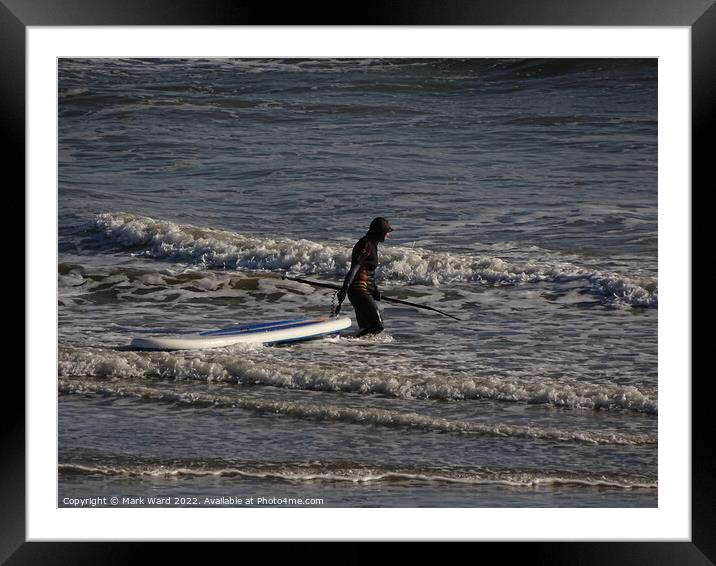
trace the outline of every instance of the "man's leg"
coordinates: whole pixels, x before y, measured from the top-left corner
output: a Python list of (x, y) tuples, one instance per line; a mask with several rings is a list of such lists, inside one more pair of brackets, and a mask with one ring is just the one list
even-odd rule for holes
[(358, 336), (369, 334), (378, 334), (384, 330), (382, 319), (376, 302), (370, 295), (363, 293), (350, 293), (349, 298), (355, 310), (357, 323), (360, 329)]

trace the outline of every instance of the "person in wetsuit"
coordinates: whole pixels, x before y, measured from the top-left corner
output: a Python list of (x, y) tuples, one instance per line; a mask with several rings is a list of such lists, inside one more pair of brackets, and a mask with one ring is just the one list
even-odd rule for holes
[(375, 271), (378, 265), (378, 244), (384, 242), (393, 229), (385, 218), (378, 217), (371, 222), (369, 230), (366, 235), (357, 242), (353, 248), (350, 269), (344, 280), (342, 288), (337, 294), (338, 304), (336, 311), (338, 313), (341, 305), (347, 295), (355, 310), (357, 323), (360, 329), (357, 335), (376, 334), (384, 330), (382, 319), (376, 301), (380, 301), (381, 295), (375, 283)]

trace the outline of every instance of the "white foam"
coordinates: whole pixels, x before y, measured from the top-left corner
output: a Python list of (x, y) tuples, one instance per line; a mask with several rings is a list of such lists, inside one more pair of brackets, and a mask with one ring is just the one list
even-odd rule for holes
[(370, 407), (360, 409), (324, 403), (320, 405), (287, 401), (273, 401), (244, 396), (211, 395), (195, 392), (175, 392), (164, 389), (126, 382), (121, 384), (67, 380), (59, 380), (59, 390), (64, 393), (84, 393), (88, 392), (157, 401), (179, 403), (193, 406), (234, 407), (272, 414), (280, 414), (292, 417), (335, 421), (376, 426), (396, 427), (465, 435), (495, 436), (545, 440), (560, 442), (578, 442), (600, 445), (640, 445), (657, 443), (656, 435), (646, 434), (627, 434), (595, 431), (573, 430), (502, 424), (495, 424), (439, 418), (415, 413), (407, 413)]
[[(335, 278), (344, 275), (350, 264), (350, 248), (323, 244), (303, 239), (263, 238), (179, 224), (129, 213), (102, 213), (97, 216), (95, 223), (105, 238), (121, 246), (133, 249), (144, 248), (133, 253), (147, 257), (186, 262), (210, 268), (222, 268), (329, 275)], [(415, 247), (386, 246), (381, 252), (380, 276), (384, 279), (405, 284), (439, 285), (454, 282), (466, 282), (495, 285), (513, 285), (523, 283), (581, 281), (592, 291), (632, 306), (658, 307), (657, 283), (655, 279), (602, 272), (559, 261), (541, 259), (519, 263), (509, 262), (497, 257), (437, 252)]]
[(138, 476), (161, 477), (240, 477), (250, 479), (275, 479), (293, 482), (313, 482), (317, 481), (361, 483), (398, 482), (429, 482), (483, 485), (499, 485), (528, 488), (554, 486), (606, 487), (621, 489), (657, 489), (659, 480), (651, 476), (583, 473), (569, 471), (557, 472), (538, 472), (531, 470), (495, 470), (477, 467), (441, 468), (397, 466), (371, 466), (356, 464), (340, 464), (328, 462), (304, 463), (273, 463), (264, 465), (252, 462), (217, 461), (208, 463), (198, 463), (190, 461), (136, 462), (110, 461), (106, 464), (74, 462), (59, 463), (58, 472), (64, 475)]
[(443, 373), (422, 370), (413, 364), (397, 365), (365, 372), (363, 368), (337, 367), (333, 364), (303, 363), (288, 363), (280, 356), (239, 356), (232, 350), (209, 352), (127, 352), (96, 348), (76, 348), (60, 347), (58, 374), (63, 377), (79, 376), (108, 377), (124, 379), (155, 378), (192, 379), (265, 385), (293, 389), (363, 393), (405, 399), (488, 400), (533, 404), (549, 404), (557, 407), (591, 409), (619, 409), (652, 414), (659, 413), (656, 392), (641, 391), (637, 387), (541, 379), (530, 381), (512, 377), (506, 378), (486, 377), (468, 371)]

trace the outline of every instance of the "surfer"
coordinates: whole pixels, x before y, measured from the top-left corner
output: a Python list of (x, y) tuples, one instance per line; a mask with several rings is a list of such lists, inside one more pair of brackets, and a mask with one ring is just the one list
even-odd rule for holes
[(376, 301), (381, 300), (381, 294), (375, 282), (375, 270), (378, 265), (378, 244), (384, 242), (393, 230), (386, 218), (377, 217), (371, 223), (367, 234), (358, 241), (353, 248), (350, 269), (344, 280), (342, 288), (337, 293), (338, 305), (336, 309), (336, 313), (340, 312), (340, 307), (347, 295), (354, 308), (359, 329), (358, 336), (369, 334), (378, 334), (384, 330), (382, 319)]

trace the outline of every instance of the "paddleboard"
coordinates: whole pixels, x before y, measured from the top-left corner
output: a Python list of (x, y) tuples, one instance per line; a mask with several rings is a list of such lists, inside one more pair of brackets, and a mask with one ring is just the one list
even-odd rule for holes
[(263, 323), (207, 331), (196, 334), (180, 334), (134, 338), (131, 343), (131, 347), (137, 349), (166, 350), (201, 349), (224, 347), (236, 344), (278, 344), (312, 339), (336, 333), (351, 326), (351, 318), (343, 316), (337, 317), (310, 318)]

